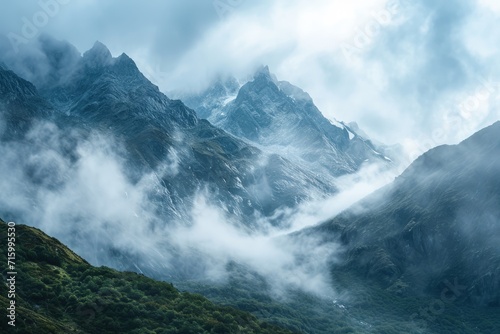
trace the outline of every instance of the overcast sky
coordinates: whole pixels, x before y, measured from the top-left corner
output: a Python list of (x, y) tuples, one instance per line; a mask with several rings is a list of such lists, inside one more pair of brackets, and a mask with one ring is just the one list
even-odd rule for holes
[[(135, 59), (141, 70), (164, 91), (199, 89), (220, 73), (243, 77), (262, 64), (267, 64), (280, 80), (286, 80), (308, 91), (326, 117), (348, 122), (355, 121), (372, 137), (387, 143), (400, 143), (417, 151), (443, 143), (454, 143), (500, 118), (497, 106), (500, 99), (500, 69), (498, 58), (500, 43), (500, 3), (496, 0), (423, 0), (419, 1), (397, 0), (273, 0), (141, 0), (25, 0), (4, 2), (0, 6), (0, 31), (5, 34), (13, 33), (23, 37), (23, 28), (27, 21), (39, 24), (37, 30), (71, 42), (82, 52), (89, 49), (96, 39), (107, 45), (115, 57), (124, 52)], [(51, 14), (44, 17), (43, 9)], [(54, 1), (61, 3), (54, 8)]]

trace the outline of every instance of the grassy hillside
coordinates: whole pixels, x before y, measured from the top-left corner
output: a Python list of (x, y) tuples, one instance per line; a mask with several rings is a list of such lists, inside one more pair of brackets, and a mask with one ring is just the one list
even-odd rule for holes
[[(209, 333), (291, 333), (266, 323), (261, 323), (253, 315), (227, 307), (216, 306), (205, 298), (196, 294), (182, 293), (168, 283), (155, 281), (139, 274), (128, 272), (120, 272), (104, 267), (93, 267), (58, 241), (48, 236), (38, 229), (22, 225), (16, 225), (16, 259), (15, 264), (17, 273), (16, 284), (16, 327), (7, 325), (8, 318), (3, 315), (0, 324), (0, 332), (17, 333), (158, 333), (190, 333), (194, 334)], [(7, 224), (0, 220), (0, 237), (2, 247), (0, 255), (0, 266), (5, 282), (7, 269)], [(0, 308), (5, 315), (9, 303), (6, 284), (1, 284), (0, 289)]]

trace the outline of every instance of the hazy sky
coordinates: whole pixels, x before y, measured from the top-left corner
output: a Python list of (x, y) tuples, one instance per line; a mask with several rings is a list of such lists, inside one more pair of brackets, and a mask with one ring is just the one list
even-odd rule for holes
[[(430, 146), (459, 141), (480, 128), (500, 118), (497, 106), (500, 96), (500, 69), (497, 58), (500, 41), (500, 6), (496, 0), (423, 0), (419, 1), (395, 0), (273, 0), (152, 0), (146, 1), (124, 0), (24, 0), (1, 4), (0, 29), (4, 34), (13, 33), (23, 36), (23, 27), (29, 22), (38, 24), (37, 32), (44, 32), (73, 43), (82, 53), (97, 39), (108, 46), (115, 57), (123, 52), (135, 59), (141, 70), (165, 92), (201, 88), (219, 73), (234, 74), (241, 77), (250, 74), (257, 65), (267, 64), (280, 80), (287, 80), (309, 92), (322, 112), (328, 117), (348, 122), (355, 121), (373, 138), (389, 143), (399, 142), (419, 153)], [(50, 13), (44, 17), (43, 10)]]

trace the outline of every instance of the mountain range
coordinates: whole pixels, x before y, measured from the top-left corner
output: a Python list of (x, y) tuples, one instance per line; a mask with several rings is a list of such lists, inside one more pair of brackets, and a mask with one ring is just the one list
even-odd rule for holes
[[(2, 96), (2, 103), (11, 110), (7, 122), (12, 124), (14, 118), (23, 117), (28, 123), (35, 119), (53, 122), (61, 129), (77, 129), (87, 135), (93, 131), (99, 131), (118, 139), (126, 148), (127, 162), (139, 175), (147, 170), (158, 172), (158, 185), (169, 195), (161, 200), (171, 202), (163, 214), (174, 216), (183, 215), (184, 204), (176, 205), (175, 200), (192, 198), (194, 190), (207, 187), (216, 193), (214, 201), (223, 202), (229, 213), (251, 224), (248, 218), (255, 214), (270, 216), (279, 208), (285, 206), (292, 207), (304, 200), (313, 197), (330, 195), (336, 192), (334, 180), (310, 168), (311, 164), (302, 164), (281, 152), (263, 150), (243, 136), (228, 133), (197, 117), (195, 112), (180, 101), (169, 99), (142, 75), (132, 60), (125, 53), (114, 59), (107, 48), (99, 42), (82, 56), (68, 43), (41, 36), (36, 50), (11, 56), (7, 51), (1, 58), (6, 65), (2, 69), (3, 86), (11, 90)], [(310, 101), (303, 102), (316, 114), (305, 119), (311, 128), (294, 128), (294, 136), (307, 138), (307, 145), (321, 144), (321, 150), (307, 158), (305, 153), (300, 156), (307, 160), (326, 159), (322, 165), (329, 174), (337, 175), (355, 172), (370, 154), (375, 159), (379, 156), (368, 141), (357, 139), (350, 146), (347, 127), (339, 128), (329, 124)], [(176, 174), (164, 178), (158, 170), (164, 162), (175, 163)], [(268, 76), (262, 73), (260, 85), (268, 85), (273, 93), (276, 87), (274, 82), (267, 80)], [(255, 99), (244, 103), (256, 103), (256, 111), (262, 102), (256, 98), (258, 90), (251, 94)], [(243, 90), (264, 89), (257, 83)], [(238, 128), (241, 117), (234, 117), (234, 126)], [(290, 99), (279, 92), (275, 99)], [(275, 126), (270, 125), (266, 131), (275, 131)], [(357, 156), (356, 146), (363, 146)], [(299, 110), (304, 116), (310, 110)], [(6, 96), (16, 96), (15, 101), (9, 102), (12, 98)], [(269, 145), (282, 145), (268, 141)], [(288, 108), (298, 107), (292, 104)]]
[[(169, 195), (161, 200), (172, 201), (166, 210), (172, 216), (182, 215), (184, 205), (178, 206), (174, 201), (191, 197), (195, 190), (207, 186), (218, 192), (219, 201), (223, 201), (229, 213), (242, 217), (251, 216), (255, 211), (268, 215), (282, 205), (291, 205), (313, 194), (330, 194), (335, 191), (335, 187), (308, 171), (295, 166), (283, 157), (273, 154), (266, 154), (202, 120), (197, 119), (194, 111), (186, 107), (181, 101), (169, 99), (143, 76), (129, 57), (124, 54), (114, 59), (105, 46), (99, 42), (82, 56), (78, 55), (72, 46), (45, 37), (41, 39), (39, 52), (11, 62), (11, 66), (28, 79), (33, 80), (34, 85), (27, 82), (5, 68), (2, 69), (2, 87), (9, 89), (2, 97), (2, 103), (10, 109), (7, 119), (9, 130), (12, 123), (16, 128), (12, 131), (21, 131), (19, 121), (13, 120), (22, 117), (27, 122), (37, 119), (52, 121), (62, 129), (75, 128), (87, 133), (98, 130), (118, 138), (126, 146), (128, 162), (141, 172), (148, 170), (156, 171), (162, 162), (175, 160), (177, 174), (169, 177), (159, 176), (158, 183)], [(250, 190), (268, 182), (265, 193)]]
[[(253, 313), (263, 320), (302, 333), (495, 333), (499, 331), (498, 308), (500, 304), (500, 160), (500, 122), (495, 123), (457, 145), (436, 147), (418, 158), (392, 182), (331, 218), (291, 233), (282, 217), (313, 200), (324, 200), (339, 195), (338, 177), (353, 175), (374, 164), (386, 171), (397, 166), (398, 151), (373, 142), (354, 124), (325, 119), (308, 94), (286, 81), (279, 81), (266, 66), (258, 69), (250, 80), (221, 79), (202, 92), (171, 100), (148, 80), (126, 53), (114, 58), (104, 44), (98, 42), (82, 55), (70, 43), (43, 36), (16, 54), (0, 42), (0, 169), (5, 176), (0, 182), (0, 213), (4, 218), (44, 229), (75, 250), (79, 256), (34, 228), (19, 226), (19, 231), (30, 243), (21, 245), (20, 254), (26, 285), (21, 290), (22, 314), (34, 317), (46, 332), (91, 331), (110, 322), (109, 332), (143, 330), (137, 321), (126, 328), (120, 322), (131, 316), (121, 311), (129, 306), (137, 315), (152, 312), (145, 328), (158, 332), (276, 333), (282, 331), (239, 311), (218, 308), (201, 297), (180, 293), (171, 286), (134, 274), (92, 267), (87, 262), (141, 273), (154, 278), (175, 281), (176, 286), (208, 296), (212, 301)], [(94, 303), (97, 297), (111, 305), (90, 324), (65, 311)], [(202, 275), (215, 272), (221, 262), (227, 276), (214, 282)], [(303, 286), (326, 287), (323, 292), (302, 291)], [(241, 254), (235, 255), (220, 251), (218, 242)], [(294, 282), (275, 291), (275, 281)], [(31, 331), (37, 323), (22, 323)], [(166, 325), (163, 317), (179, 320)]]
[[(255, 80), (242, 86), (237, 98), (227, 106), (236, 110), (227, 113), (233, 115), (243, 105), (250, 109), (225, 121), (227, 130), (202, 119), (181, 101), (168, 98), (141, 73), (133, 61), (125, 53), (114, 58), (106, 46), (99, 42), (82, 55), (71, 44), (43, 35), (36, 42), (36, 47), (23, 49), (18, 53), (2, 47), (0, 77), (3, 93), (0, 97), (5, 123), (4, 139), (15, 142), (31, 159), (22, 160), (19, 178), (28, 181), (37, 191), (25, 189), (24, 201), (36, 206), (42, 205), (33, 196), (42, 185), (52, 191), (66, 187), (71, 178), (61, 165), (73, 168), (83, 164), (79, 158), (82, 143), (98, 136), (114, 141), (128, 180), (135, 185), (144, 183), (144, 175), (149, 175), (147, 194), (148, 201), (154, 203), (155, 226), (161, 228), (189, 221), (195, 200), (200, 193), (209, 194), (211, 204), (221, 207), (228, 219), (250, 231), (261, 231), (263, 219), (278, 227), (281, 213), (309, 200), (329, 197), (338, 192), (335, 176), (353, 173), (371, 160), (381, 162), (389, 167), (391, 162), (376, 151), (371, 142), (355, 134), (344, 125), (335, 126), (324, 118), (314, 105), (305, 93), (285, 82), (278, 83), (265, 67), (258, 71)], [(230, 127), (243, 129), (241, 121), (258, 112), (269, 99), (274, 102), (261, 115), (274, 111), (277, 115), (265, 117), (278, 121), (257, 124), (263, 141), (250, 140), (249, 133), (232, 131)], [(283, 151), (284, 144), (279, 135), (273, 139), (264, 134), (277, 133), (279, 123), (287, 119), (296, 124), (288, 132), (292, 154)], [(38, 223), (23, 213), (25, 206), (7, 200), (0, 205), (7, 218), (22, 217), (24, 221)], [(54, 124), (49, 132), (58, 138), (56, 143), (50, 139), (40, 147), (32, 128), (47, 133), (47, 129), (40, 130), (40, 124)], [(68, 213), (71, 219), (84, 221), (90, 218), (85, 214)], [(109, 249), (107, 237), (97, 248)], [(122, 269), (137, 269), (124, 260)], [(50, 151), (48, 160), (42, 155), (40, 150)], [(77, 238), (68, 243), (72, 246), (79, 243)], [(281, 126), (285, 130), (291, 123)], [(147, 272), (153, 268), (140, 268)], [(141, 212), (147, 216), (152, 212)], [(52, 156), (56, 151), (57, 159)]]

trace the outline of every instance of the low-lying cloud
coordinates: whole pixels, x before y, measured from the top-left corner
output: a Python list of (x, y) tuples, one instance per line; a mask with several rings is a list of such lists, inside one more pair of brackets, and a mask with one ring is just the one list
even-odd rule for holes
[(176, 261), (183, 261), (190, 266), (182, 274), (194, 279), (223, 282), (228, 279), (227, 265), (236, 263), (265, 278), (276, 296), (283, 296), (290, 289), (298, 289), (320, 296), (334, 296), (334, 289), (329, 274), (329, 265), (335, 261), (341, 249), (337, 243), (327, 243), (312, 236), (289, 239), (287, 234), (315, 224), (336, 214), (370, 192), (389, 181), (391, 174), (376, 167), (366, 167), (360, 174), (339, 178), (338, 183), (341, 193), (330, 199), (315, 200), (301, 205), (297, 208), (283, 209), (279, 214), (284, 222), (279, 228), (262, 218), (257, 229), (249, 229), (241, 226), (241, 222), (234, 221), (220, 205), (211, 201), (214, 197), (205, 189), (200, 189), (192, 200), (193, 205), (186, 210), (187, 214), (169, 221), (159, 213), (159, 203), (151, 196), (165, 190), (159, 180), (166, 175), (178, 173), (178, 154), (172, 149), (159, 170), (144, 175), (135, 183), (128, 178), (122, 149), (113, 139), (94, 133), (84, 141), (75, 133), (66, 133), (49, 123), (38, 123), (27, 135), (24, 142), (3, 142), (0, 146), (0, 170), (5, 177), (0, 181), (0, 209), (7, 219), (36, 226), (65, 243), (93, 264), (124, 267), (105, 253), (112, 249), (131, 257), (132, 266), (138, 271), (152, 269), (166, 277), (174, 276)]

